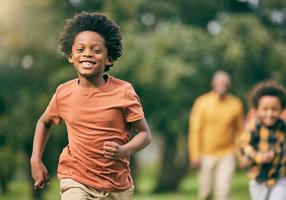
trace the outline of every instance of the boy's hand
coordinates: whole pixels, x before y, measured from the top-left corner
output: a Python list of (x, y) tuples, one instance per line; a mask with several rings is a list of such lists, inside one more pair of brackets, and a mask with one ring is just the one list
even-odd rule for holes
[(274, 151), (269, 151), (265, 152), (262, 152), (258, 153), (257, 157), (258, 159), (258, 163), (267, 163), (272, 161), (275, 155)]
[(40, 161), (31, 161), (31, 168), (32, 176), (35, 182), (34, 184), (34, 188), (37, 190), (38, 189), (42, 189), (46, 186), (45, 185), (49, 183), (49, 177), (48, 172), (46, 168), (42, 162)]
[(242, 169), (249, 167), (252, 163), (252, 161), (248, 158), (244, 156), (240, 158), (239, 161), (239, 167)]
[(273, 160), (275, 153), (274, 155), (274, 151), (267, 151), (269, 152), (265, 152), (264, 155), (264, 161), (267, 162), (271, 162)]
[(124, 157), (128, 155), (127, 150), (122, 146), (114, 142), (105, 142), (103, 148), (103, 153), (105, 157), (112, 159), (118, 159), (122, 157)]

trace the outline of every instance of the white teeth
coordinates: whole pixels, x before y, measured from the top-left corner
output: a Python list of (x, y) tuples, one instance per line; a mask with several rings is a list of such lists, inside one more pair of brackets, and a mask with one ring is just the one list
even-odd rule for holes
[(92, 67), (93, 63), (89, 62), (82, 62), (82, 66), (86, 68), (88, 68)]

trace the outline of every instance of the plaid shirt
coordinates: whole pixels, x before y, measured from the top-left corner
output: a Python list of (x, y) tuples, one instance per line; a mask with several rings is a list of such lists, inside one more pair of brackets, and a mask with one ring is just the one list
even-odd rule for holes
[[(265, 182), (267, 186), (273, 186), (280, 177), (285, 177), (286, 173), (286, 124), (282, 120), (278, 120), (274, 127), (270, 128), (263, 126), (256, 121), (253, 125), (247, 128), (241, 136), (240, 141), (240, 147), (241, 155), (246, 157), (252, 161), (252, 164), (248, 175), (250, 179), (255, 180), (259, 182)], [(270, 151), (274, 151), (274, 157), (272, 161), (268, 162), (263, 162), (262, 158), (260, 153), (267, 152)]]

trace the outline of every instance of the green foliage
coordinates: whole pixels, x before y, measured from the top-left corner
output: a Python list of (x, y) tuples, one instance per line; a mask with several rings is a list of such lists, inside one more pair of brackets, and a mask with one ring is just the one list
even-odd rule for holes
[[(128, 29), (123, 34), (128, 40), (124, 42), (126, 51), (123, 59), (117, 63), (114, 69), (116, 76), (125, 77), (134, 84), (140, 96), (144, 106), (146, 114), (151, 122), (157, 130), (159, 130), (164, 134), (176, 134), (179, 132), (183, 132), (184, 128), (183, 122), (189, 109), (191, 99), (195, 97), (191, 87), (184, 82), (188, 80), (190, 82), (195, 81), (199, 70), (198, 64), (204, 51), (207, 50), (207, 45), (202, 42), (207, 40), (208, 36), (201, 30), (193, 28), (189, 28), (182, 25), (174, 23), (162, 22), (158, 26), (154, 31), (145, 33), (129, 34), (137, 30)], [(180, 120), (173, 120), (169, 113), (177, 113)]]

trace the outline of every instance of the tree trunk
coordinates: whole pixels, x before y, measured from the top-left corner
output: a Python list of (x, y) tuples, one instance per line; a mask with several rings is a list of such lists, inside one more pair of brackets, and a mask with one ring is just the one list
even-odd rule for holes
[[(138, 176), (137, 177), (138, 173), (138, 167), (137, 160), (135, 155), (133, 155), (132, 157), (131, 155), (130, 164), (131, 174), (134, 184), (136, 185), (137, 178)], [(134, 190), (134, 193), (138, 192), (136, 191), (138, 190)]]
[(43, 192), (44, 194), (43, 190), (34, 190), (33, 188), (33, 191), (32, 196), (33, 200), (42, 200), (43, 198)]
[[(46, 188), (39, 190), (35, 190), (34, 187), (32, 189), (32, 199), (35, 200), (43, 200), (44, 195), (43, 197), (43, 195), (45, 191), (47, 188)], [(32, 185), (30, 186), (34, 186), (34, 181), (33, 183), (32, 179), (30, 179), (31, 181), (30, 185)]]
[(185, 175), (187, 171), (188, 167), (187, 160), (187, 154), (186, 141), (185, 136), (181, 136), (172, 134), (168, 134), (170, 135), (164, 137), (164, 143), (165, 147), (163, 152), (162, 165), (161, 170), (158, 176), (159, 177), (159, 181), (156, 186), (154, 192), (154, 193), (158, 193), (174, 191), (178, 189), (179, 184)]
[(1, 193), (6, 194), (8, 193), (8, 182), (6, 178), (5, 177), (1, 177), (1, 181), (0, 179), (1, 185)]

